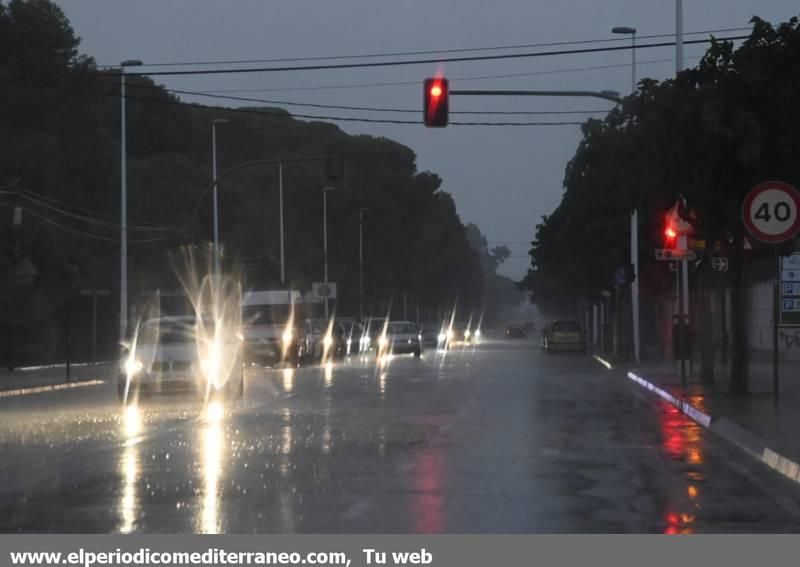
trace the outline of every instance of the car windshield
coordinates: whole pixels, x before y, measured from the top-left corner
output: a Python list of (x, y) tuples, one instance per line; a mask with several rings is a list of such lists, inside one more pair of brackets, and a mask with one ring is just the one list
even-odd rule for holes
[(580, 333), (581, 329), (578, 323), (573, 321), (560, 321), (552, 324), (551, 328), (552, 332), (569, 333)]
[(293, 310), (291, 305), (250, 305), (242, 307), (242, 322), (246, 325), (284, 325), (290, 320)]
[(194, 342), (195, 336), (194, 326), (188, 323), (181, 323), (155, 321), (146, 323), (140, 330), (137, 340), (138, 345), (174, 344)]
[(408, 323), (390, 323), (388, 327), (387, 332), (391, 334), (414, 334), (418, 333), (418, 328), (416, 325)]

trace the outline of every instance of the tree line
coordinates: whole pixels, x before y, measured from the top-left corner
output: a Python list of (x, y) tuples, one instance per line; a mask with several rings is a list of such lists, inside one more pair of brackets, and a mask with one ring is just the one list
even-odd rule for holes
[[(800, 137), (796, 136), (800, 122), (800, 80), (800, 28), (797, 17), (775, 26), (756, 17), (750, 37), (737, 47), (730, 42), (713, 41), (697, 67), (680, 72), (673, 80), (641, 79), (635, 92), (603, 119), (591, 119), (582, 126), (583, 137), (564, 175), (564, 193), (560, 205), (537, 225), (531, 251), (531, 268), (522, 284), (536, 302), (556, 312), (574, 308), (576, 299), (599, 300), (603, 291), (613, 288), (615, 271), (628, 263), (630, 212), (636, 208), (640, 214), (640, 282), (643, 298), (656, 297), (669, 289), (672, 275), (654, 259), (653, 250), (664, 246), (664, 219), (667, 209), (682, 196), (696, 217), (696, 237), (705, 240), (707, 258), (717, 245), (730, 260), (727, 284), (732, 294), (732, 354), (730, 390), (738, 395), (748, 391), (745, 277), (750, 261), (773, 254), (773, 249), (755, 243), (752, 255), (744, 251), (745, 229), (740, 208), (747, 192), (761, 181), (780, 179), (796, 186), (800, 183)], [(713, 346), (709, 347), (709, 305), (695, 319), (699, 335), (707, 338), (703, 354), (703, 377), (708, 380), (713, 376)], [(700, 289), (708, 289), (712, 276), (707, 262), (700, 265), (697, 278)], [(786, 243), (777, 253), (788, 254), (797, 243)]]

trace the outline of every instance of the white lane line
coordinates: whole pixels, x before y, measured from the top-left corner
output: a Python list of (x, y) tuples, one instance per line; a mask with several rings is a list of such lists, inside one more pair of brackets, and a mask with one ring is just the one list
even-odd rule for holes
[(102, 380), (89, 380), (87, 381), (63, 383), (52, 385), (43, 386), (0, 391), (0, 398), (16, 397), (44, 393), (61, 390), (100, 385), (106, 382)]

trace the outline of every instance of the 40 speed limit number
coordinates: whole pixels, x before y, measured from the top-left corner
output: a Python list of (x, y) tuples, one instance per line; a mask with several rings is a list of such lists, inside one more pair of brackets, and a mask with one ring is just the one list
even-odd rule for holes
[(793, 187), (786, 183), (778, 181), (770, 181), (758, 185), (749, 192), (744, 201), (742, 213), (745, 226), (754, 237), (761, 241), (771, 243), (779, 243), (792, 239), (800, 230), (800, 193)]

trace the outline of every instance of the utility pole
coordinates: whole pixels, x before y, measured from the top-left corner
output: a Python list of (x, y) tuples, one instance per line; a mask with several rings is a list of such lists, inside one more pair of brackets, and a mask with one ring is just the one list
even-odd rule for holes
[(363, 234), (363, 216), (364, 212), (369, 211), (369, 208), (363, 207), (359, 209), (359, 264), (360, 270), (359, 285), (359, 315), (361, 320), (364, 321), (364, 257)]
[[(334, 187), (329, 186), (323, 188), (323, 244), (324, 266), (324, 283), (328, 284), (328, 249), (327, 226), (327, 195), (328, 191), (334, 190)], [(324, 299), (325, 318), (329, 319), (329, 299), (327, 294)]]
[(684, 66), (684, 57), (683, 52), (684, 42), (683, 19), (683, 0), (676, 0), (676, 75), (682, 71)]
[(284, 237), (284, 216), (283, 193), (283, 163), (279, 163), (278, 174), (279, 172), (279, 214), (280, 236), (280, 265), (281, 281), (282, 287), (285, 287), (285, 260)]
[(121, 62), (121, 95), (120, 99), (121, 111), (121, 209), (120, 232), (120, 319), (119, 340), (121, 345), (127, 338), (128, 285), (127, 261), (127, 174), (126, 151), (126, 97), (125, 68), (131, 66), (141, 66), (142, 62), (138, 60), (126, 60)]

